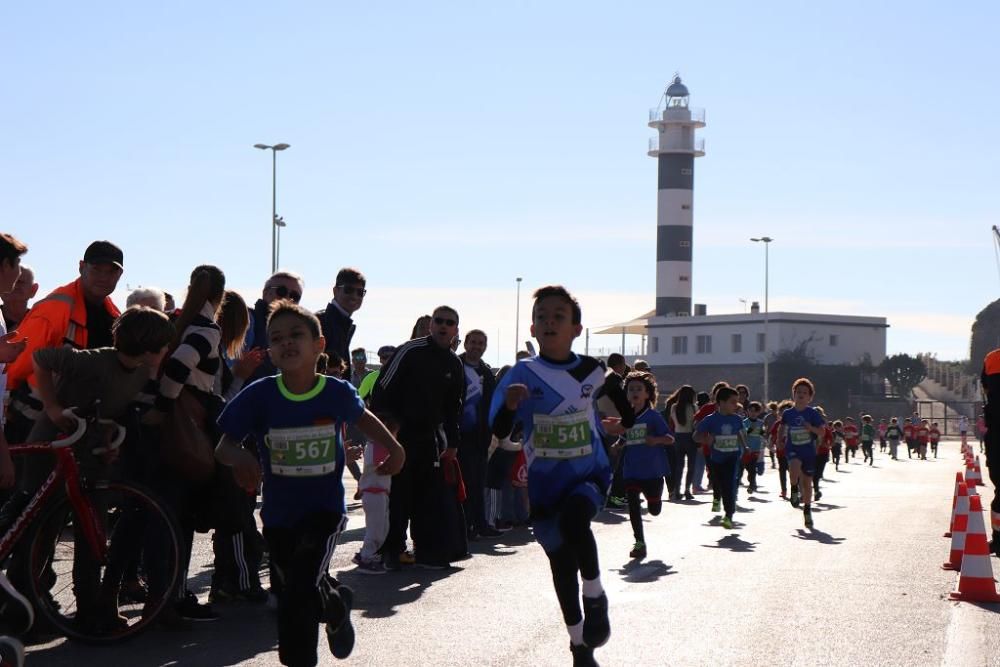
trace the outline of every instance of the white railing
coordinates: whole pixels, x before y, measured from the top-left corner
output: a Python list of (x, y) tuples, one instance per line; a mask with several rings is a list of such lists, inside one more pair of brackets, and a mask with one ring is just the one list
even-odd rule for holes
[[(689, 108), (686, 110), (690, 111), (690, 121), (705, 124), (706, 113), (704, 108)], [(662, 121), (664, 108), (662, 107), (649, 109), (649, 121), (651, 122)], [(667, 120), (671, 120), (669, 116)]]
[(702, 138), (696, 138), (693, 142), (692, 146), (688, 147), (676, 147), (678, 146), (660, 148), (659, 141), (659, 135), (649, 138), (648, 145), (648, 153), (664, 152), (665, 153), (676, 152), (678, 153), (691, 152), (704, 155), (705, 151), (705, 140)]

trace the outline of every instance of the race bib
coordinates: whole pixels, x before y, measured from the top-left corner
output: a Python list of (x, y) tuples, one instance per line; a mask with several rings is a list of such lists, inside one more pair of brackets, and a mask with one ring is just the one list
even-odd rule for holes
[(559, 416), (543, 415), (534, 415), (534, 429), (532, 436), (536, 456), (543, 458), (570, 459), (591, 455), (592, 449), (591, 433), (589, 418), (587, 412), (578, 412)]
[(812, 433), (804, 428), (790, 428), (789, 433), (790, 443), (794, 446), (798, 446), (807, 445), (812, 443)]
[(646, 444), (647, 429), (647, 424), (638, 424), (627, 430), (625, 437), (627, 446), (644, 445)]
[(279, 476), (300, 477), (312, 477), (325, 475), (335, 471), (337, 466), (337, 428), (335, 423), (315, 426), (294, 428), (271, 429), (265, 438), (265, 443), (269, 451), (272, 473)]
[(724, 452), (733, 452), (739, 450), (739, 441), (737, 435), (716, 435), (713, 446), (717, 451)]

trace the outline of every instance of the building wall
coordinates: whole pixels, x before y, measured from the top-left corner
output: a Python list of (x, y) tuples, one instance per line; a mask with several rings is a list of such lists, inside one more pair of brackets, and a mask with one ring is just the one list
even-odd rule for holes
[[(715, 365), (736, 366), (763, 363), (764, 353), (759, 344), (765, 329), (762, 315), (724, 315), (681, 318), (653, 318), (648, 325), (647, 359), (654, 366), (692, 366)], [(886, 351), (886, 326), (883, 318), (856, 318), (836, 316), (773, 313), (768, 328), (771, 337), (770, 354), (794, 349), (803, 343), (820, 364), (857, 364), (867, 354), (875, 366), (884, 359)], [(674, 342), (675, 338), (686, 339), (686, 352), (678, 352)]]

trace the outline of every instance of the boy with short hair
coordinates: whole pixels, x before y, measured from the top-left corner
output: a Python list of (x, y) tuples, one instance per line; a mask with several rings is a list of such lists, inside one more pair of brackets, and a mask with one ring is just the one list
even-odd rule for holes
[(914, 430), (915, 438), (917, 445), (919, 458), (923, 460), (927, 460), (927, 447), (929, 439), (929, 429), (930, 431), (928, 420), (924, 419), (919, 422)]
[(858, 448), (858, 443), (859, 429), (852, 417), (846, 417), (844, 421), (843, 431), (846, 449), (844, 456), (845, 463), (849, 462), (852, 457), (856, 457), (856, 453)]
[[(354, 648), (354, 631), (349, 618), (354, 593), (327, 573), (335, 543), (347, 520), (342, 476), (347, 453), (342, 438), (344, 425), (352, 423), (370, 440), (387, 448), (389, 457), (377, 469), (381, 475), (397, 474), (405, 457), (404, 450), (382, 423), (365, 406), (349, 382), (316, 373), (316, 363), (326, 344), (317, 317), (289, 300), (274, 303), (267, 324), (269, 355), (280, 374), (253, 382), (228, 404), (217, 421), (223, 435), (216, 449), (216, 460), (232, 468), (236, 483), (251, 493), (264, 478), (261, 516), (272, 568), (281, 581), (277, 612), (279, 660), (285, 665), (315, 665), (319, 623), (325, 623), (328, 642), (334, 657), (344, 660)], [(250, 434), (260, 445), (257, 458), (239, 444)]]
[(915, 427), (910, 419), (904, 419), (902, 429), (902, 433), (905, 440), (908, 452), (908, 458), (912, 458), (913, 451), (916, 446), (915, 431)]
[(871, 415), (865, 414), (862, 418), (862, 424), (860, 434), (861, 447), (863, 452), (864, 458), (863, 462), (868, 462), (871, 467), (874, 463), (874, 456), (873, 452), (874, 442), (876, 432)]
[(836, 420), (833, 424), (833, 432), (832, 455), (835, 466), (835, 470), (839, 471), (839, 465), (842, 454), (844, 438), (842, 421)]
[(746, 435), (748, 451), (744, 458), (748, 477), (748, 494), (756, 493), (758, 489), (757, 480), (758, 470), (762, 470), (763, 458), (765, 420), (762, 416), (762, 405), (756, 401), (751, 401), (747, 409), (747, 416), (744, 420), (744, 428)]
[[(738, 392), (734, 389), (727, 386), (719, 389), (715, 396), (716, 411), (699, 421), (696, 430), (695, 439), (703, 445), (709, 447), (714, 488), (721, 498), (725, 514), (721, 525), (727, 529), (732, 529), (735, 509), (736, 488), (742, 451), (746, 448), (746, 437), (743, 426), (744, 422), (737, 412), (739, 407)], [(713, 504), (713, 511), (718, 511), (717, 506)]]
[(789, 475), (792, 486), (791, 503), (793, 507), (798, 507), (800, 502), (800, 487), (805, 527), (810, 528), (814, 527), (811, 510), (812, 480), (816, 470), (817, 440), (824, 435), (824, 420), (818, 411), (810, 405), (815, 393), (814, 384), (808, 378), (799, 378), (792, 385), (793, 405), (782, 413), (781, 422), (781, 441), (785, 442), (786, 455), (789, 463)]
[(490, 411), (492, 434), (501, 439), (508, 436), (518, 421), (523, 427), (523, 449), (527, 464), (527, 481), (535, 536), (547, 556), (559, 605), (570, 637), (574, 666), (596, 666), (593, 650), (609, 640), (608, 600), (601, 583), (597, 546), (589, 523), (604, 504), (611, 481), (611, 468), (603, 444), (603, 434), (621, 435), (631, 423), (622, 424), (611, 418), (599, 423), (593, 394), (604, 384), (604, 371), (597, 360), (571, 352), (572, 341), (582, 333), (580, 305), (562, 285), (543, 287), (534, 293), (531, 333), (539, 343), (539, 356), (520, 360), (504, 375), (495, 392)]
[(885, 418), (881, 418), (877, 427), (879, 439), (880, 452), (885, 452), (887, 445), (886, 432), (887, 428), (887, 424)]

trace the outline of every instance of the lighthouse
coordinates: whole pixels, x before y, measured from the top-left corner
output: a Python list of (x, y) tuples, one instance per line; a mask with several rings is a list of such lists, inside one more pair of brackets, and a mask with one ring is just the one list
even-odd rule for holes
[(692, 109), (689, 105), (689, 91), (676, 74), (663, 96), (663, 104), (650, 111), (648, 126), (657, 130), (657, 136), (650, 138), (648, 155), (658, 159), (657, 239), (656, 301), (655, 308), (656, 316), (690, 316), (692, 312), (693, 190), (694, 158), (704, 156), (704, 140), (695, 138), (696, 129), (706, 126), (704, 109)]

